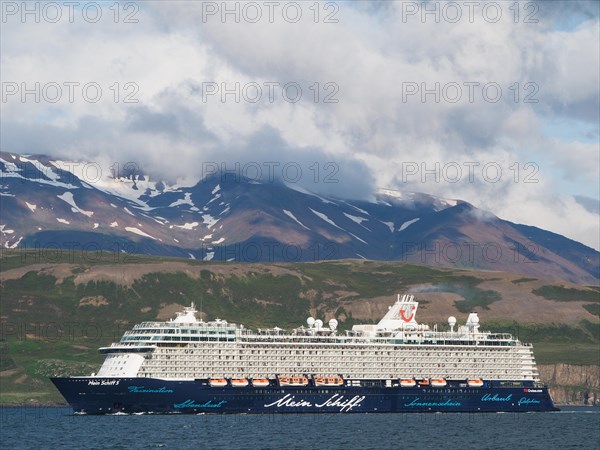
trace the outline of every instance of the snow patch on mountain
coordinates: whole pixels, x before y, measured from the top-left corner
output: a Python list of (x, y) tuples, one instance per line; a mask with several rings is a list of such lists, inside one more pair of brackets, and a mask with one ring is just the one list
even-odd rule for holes
[(414, 223), (420, 220), (420, 218), (417, 218), (410, 220), (403, 223), (398, 230), (398, 231), (402, 231), (404, 230)]
[(213, 259), (215, 252), (213, 251), (208, 251), (203, 259), (203, 261), (211, 261)]
[(345, 204), (362, 213), (368, 216), (370, 216), (370, 215), (367, 211), (356, 206), (346, 201), (344, 201)]
[(316, 211), (311, 208), (309, 208), (310, 210), (311, 211), (320, 218), (328, 223), (341, 230), (345, 231), (347, 231), (337, 225), (334, 221), (329, 218), (326, 214)]
[(127, 207), (123, 207), (124, 211), (130, 215), (133, 216), (135, 216), (135, 214), (130, 211)]
[(343, 214), (350, 219), (356, 223), (360, 225), (361, 225), (363, 221), (365, 221), (369, 220), (369, 219), (357, 216), (355, 216), (348, 214), (344, 212)]
[(220, 219), (215, 218), (209, 214), (204, 214), (202, 215), (203, 223), (206, 224), (208, 229), (212, 228), (219, 220)]
[(60, 195), (57, 195), (57, 197), (65, 202), (71, 206), (71, 207), (72, 212), (74, 212), (82, 214), (88, 217), (90, 217), (95, 213), (91, 211), (86, 211), (77, 206), (74, 199), (73, 193), (68, 191)]
[(35, 212), (37, 208), (37, 205), (35, 204), (30, 204), (30, 203), (26, 201), (26, 203), (25, 201), (27, 207), (33, 212)]
[(125, 230), (132, 233), (145, 237), (150, 238), (154, 240), (156, 240), (157, 239), (150, 235), (135, 227), (125, 227)]
[(5, 249), (6, 248), (12, 249), (17, 248), (23, 238), (23, 236), (22, 236), (18, 238), (11, 244), (11, 240), (15, 231), (11, 229), (7, 229), (5, 224), (1, 224), (3, 225), (0, 225), (0, 232), (5, 240), (4, 245)]
[(113, 227), (114, 228), (119, 226), (117, 221), (115, 221), (111, 223), (110, 226), (111, 227)]
[(140, 188), (136, 183), (136, 181), (128, 178), (119, 178), (117, 179), (108, 177), (104, 177), (99, 180), (93, 182), (93, 186), (97, 189), (105, 193), (116, 196), (129, 201), (138, 208), (143, 210), (148, 211), (153, 209), (144, 202), (144, 201), (139, 198), (144, 194), (145, 190)]
[(186, 230), (192, 230), (199, 225), (199, 222), (192, 222), (190, 223), (186, 223), (183, 225), (175, 225), (175, 227)]
[(310, 231), (310, 228), (307, 227), (299, 220), (289, 211), (284, 209), (283, 212), (289, 217), (296, 222), (305, 229)]
[(185, 193), (183, 199), (180, 199), (170, 204), (169, 207), (173, 207), (183, 205), (189, 205), (193, 207), (196, 207), (191, 199), (191, 193)]
[(372, 231), (372, 230), (364, 225), (362, 225), (362, 222), (367, 221), (371, 220), (370, 219), (357, 216), (355, 216), (345, 213), (343, 213), (344, 215), (368, 231)]
[(220, 191), (221, 187), (220, 188), (220, 184), (217, 184), (215, 188), (212, 190), (211, 194), (213, 195)]
[(323, 197), (308, 190), (303, 187), (296, 184), (290, 183), (285, 183), (286, 187), (287, 187), (298, 192), (318, 198), (320, 200), (324, 203), (333, 204), (333, 205), (337, 205), (338, 204), (334, 202)]
[(57, 221), (64, 224), (68, 225), (71, 223), (65, 219), (61, 218), (56, 218)]
[(392, 222), (386, 222), (382, 221), (383, 224), (387, 225), (391, 232), (393, 233), (394, 231), (395, 224)]
[[(9, 173), (20, 172), (22, 169), (18, 167), (15, 163), (8, 161), (7, 161), (2, 158), (0, 158), (0, 163), (2, 163), (5, 167), (6, 173), (4, 170), (0, 169), (0, 173), (7, 174)], [(10, 155), (13, 156), (14, 159), (14, 155)]]
[[(8, 171), (0, 170), (0, 174), (1, 174), (3, 178), (15, 178), (37, 183), (46, 185), (50, 185), (55, 187), (59, 187), (67, 189), (77, 189), (77, 186), (68, 183), (64, 183), (53, 179), (47, 179), (37, 176), (32, 179), (24, 176), (17, 172), (22, 172), (22, 169), (11, 163), (9, 163), (4, 160), (0, 158), (0, 162), (4, 164), (7, 170)], [(52, 172), (52, 177), (56, 177), (56, 173)], [(15, 196), (10, 194), (3, 194), (1, 195), (10, 196)], [(8, 164), (11, 164), (10, 170)], [(48, 174), (47, 170), (44, 174)]]
[(457, 205), (458, 203), (458, 201), (453, 199), (441, 199), (442, 203), (450, 207), (453, 207)]
[(30, 159), (20, 155), (19, 160), (22, 162), (29, 163), (33, 165), (36, 169), (46, 177), (55, 182), (60, 180), (60, 176), (55, 172), (53, 171), (51, 167), (46, 166), (39, 162), (40, 161)]
[(24, 237), (19, 237), (14, 243), (10, 244), (9, 241), (6, 241), (5, 244), (5, 248), (12, 249), (17, 248), (23, 238)]
[(352, 233), (349, 233), (351, 236), (360, 241), (363, 242), (363, 243), (368, 245), (368, 243), (362, 239)]
[(1, 224), (3, 225), (0, 225), (0, 232), (3, 234), (13, 234), (14, 232), (14, 230), (10, 229), (5, 229), (6, 225), (5, 224)]
[(212, 199), (207, 202), (207, 205), (211, 203), (220, 198), (221, 198), (221, 194), (219, 194), (217, 193)]

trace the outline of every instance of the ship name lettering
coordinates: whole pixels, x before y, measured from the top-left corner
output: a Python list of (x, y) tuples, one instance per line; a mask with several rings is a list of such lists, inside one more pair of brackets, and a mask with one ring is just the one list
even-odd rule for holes
[(327, 407), (340, 407), (340, 412), (347, 412), (351, 410), (355, 407), (360, 406), (360, 403), (364, 400), (365, 396), (355, 396), (351, 399), (344, 399), (344, 396), (339, 394), (335, 394), (324, 402), (320, 404), (314, 405), (318, 408)]
[(219, 408), (223, 406), (227, 401), (223, 400), (218, 403), (212, 403), (211, 399), (203, 403), (195, 403), (193, 399), (189, 399), (181, 403), (175, 404), (172, 406), (177, 409), (188, 408)]
[(518, 404), (519, 405), (538, 404), (541, 402), (539, 400), (523, 397), (519, 399)]
[(134, 393), (173, 393), (173, 389), (167, 389), (167, 388), (163, 386), (159, 388), (147, 388), (144, 386), (129, 386), (128, 388), (129, 392)]
[(294, 395), (288, 394), (283, 397), (283, 398), (268, 404), (263, 405), (266, 407), (311, 407), (322, 408), (326, 407), (333, 408), (339, 408), (341, 413), (350, 411), (354, 408), (360, 406), (361, 402), (365, 399), (365, 396), (355, 396), (350, 399), (345, 398), (343, 395), (335, 394), (323, 402), (314, 404), (312, 402), (302, 399), (296, 400)]
[(418, 407), (450, 407), (461, 406), (461, 402), (453, 401), (449, 399), (444, 402), (434, 402), (420, 401), (420, 398), (416, 398), (409, 403), (404, 404), (404, 406), (409, 407), (415, 406)]
[(490, 394), (485, 394), (481, 399), (481, 401), (502, 402), (507, 402), (511, 400), (512, 398), (512, 394), (507, 395), (506, 397), (498, 396), (498, 394), (494, 394), (493, 396)]
[(283, 406), (294, 407), (301, 407), (306, 406), (310, 407), (314, 405), (311, 402), (303, 400), (295, 401), (295, 396), (290, 394), (286, 394), (283, 398), (269, 404), (265, 404), (264, 406), (267, 407), (275, 406), (279, 408)]
[(89, 380), (88, 382), (88, 386), (96, 386), (100, 385), (105, 386), (115, 386), (119, 385), (120, 381), (121, 380), (100, 380), (102, 381)]

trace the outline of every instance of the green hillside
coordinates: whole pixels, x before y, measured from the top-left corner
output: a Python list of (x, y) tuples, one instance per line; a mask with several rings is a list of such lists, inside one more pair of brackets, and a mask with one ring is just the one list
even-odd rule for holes
[(479, 310), (483, 329), (511, 332), (525, 341), (534, 343), (538, 363), (600, 364), (598, 348), (600, 344), (598, 310), (600, 293), (596, 287), (569, 286), (497, 272), (434, 269), (429, 267), (398, 263), (363, 261), (343, 261), (289, 264), (206, 263), (186, 260), (109, 254), (95, 255), (93, 260), (84, 254), (57, 251), (52, 260), (33, 251), (3, 252), (0, 262), (0, 312), (2, 323), (0, 353), (0, 403), (60, 402), (61, 398), (46, 378), (52, 375), (84, 375), (98, 370), (102, 359), (95, 349), (119, 339), (123, 332), (137, 322), (170, 318), (180, 307), (194, 301), (205, 318), (221, 318), (250, 327), (275, 326), (290, 329), (303, 324), (309, 314), (323, 319), (337, 318), (343, 331), (355, 323), (377, 321), (399, 293), (415, 292), (420, 303), (419, 322), (443, 324), (450, 313), (464, 322), (467, 312)]

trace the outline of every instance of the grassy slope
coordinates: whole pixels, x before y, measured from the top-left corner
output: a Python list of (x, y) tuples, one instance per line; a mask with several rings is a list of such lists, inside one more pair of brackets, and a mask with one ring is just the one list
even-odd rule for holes
[[(60, 396), (46, 378), (51, 375), (88, 374), (99, 369), (102, 359), (95, 349), (116, 340), (133, 324), (145, 320), (154, 320), (171, 303), (187, 304), (193, 299), (209, 318), (220, 317), (252, 327), (277, 325), (289, 329), (303, 323), (310, 310), (321, 318), (336, 316), (342, 330), (357, 322), (350, 311), (349, 302), (383, 296), (392, 299), (397, 292), (403, 292), (416, 285), (444, 286), (444, 291), (459, 295), (454, 306), (460, 317), (473, 309), (485, 309), (502, 298), (503, 292), (481, 288), (484, 279), (474, 272), (436, 269), (408, 264), (352, 261), (297, 264), (230, 264), (209, 264), (191, 261), (184, 264), (195, 270), (194, 275), (181, 271), (161, 272), (161, 265), (156, 263), (156, 270), (133, 278), (130, 283), (96, 280), (77, 284), (76, 277), (95, 266), (117, 267), (124, 272), (138, 264), (182, 261), (173, 259), (104, 254), (92, 260), (79, 254), (63, 252), (54, 255), (53, 264), (41, 268), (33, 265), (48, 262), (48, 257), (42, 258), (33, 253), (2, 254), (1, 271), (23, 268), (22, 276), (2, 280), (0, 310), (2, 317), (2, 337), (7, 343), (0, 355), (0, 403), (23, 403), (31, 399), (43, 402), (60, 402)], [(600, 340), (598, 322), (584, 321), (561, 325), (514, 322), (486, 321), (483, 328), (514, 333), (525, 341), (534, 343), (538, 363), (600, 364), (598, 350)], [(577, 293), (559, 286), (545, 285), (540, 295), (566, 295), (570, 301), (576, 298)], [(515, 277), (510, 284), (519, 288), (532, 280)], [(588, 303), (595, 300), (589, 289), (580, 291)], [(69, 264), (59, 277), (55, 269), (60, 262)], [(87, 298), (97, 302), (96, 306), (83, 304)], [(362, 317), (360, 321), (378, 319)], [(236, 268), (228, 272), (223, 267)]]

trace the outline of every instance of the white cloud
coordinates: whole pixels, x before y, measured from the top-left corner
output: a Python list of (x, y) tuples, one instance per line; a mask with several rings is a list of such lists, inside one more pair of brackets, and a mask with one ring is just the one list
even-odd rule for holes
[[(598, 218), (577, 206), (573, 194), (597, 197), (600, 161), (598, 148), (599, 48), (598, 14), (584, 3), (573, 9), (567, 4), (544, 4), (537, 24), (515, 23), (508, 3), (503, 3), (503, 18), (496, 23), (484, 20), (478, 9), (471, 24), (464, 8), (462, 22), (455, 24), (412, 16), (403, 21), (403, 3), (338, 2), (337, 23), (323, 23), (324, 9), (317, 24), (307, 2), (302, 4), (303, 16), (299, 23), (290, 23), (277, 14), (273, 23), (237, 23), (203, 16), (201, 2), (156, 2), (142, 4), (135, 24), (114, 23), (110, 19), (94, 24), (79, 20), (54, 24), (9, 20), (2, 29), (3, 81), (32, 83), (97, 82), (104, 93), (99, 103), (84, 102), (78, 89), (73, 103), (21, 102), (16, 95), (2, 103), (2, 150), (118, 161), (135, 161), (149, 170), (174, 179), (207, 162), (299, 161), (305, 169), (303, 182), (312, 189), (340, 195), (367, 196), (376, 185), (403, 187), (402, 170), (406, 162), (428, 165), (472, 162), (500, 164), (506, 177), (498, 183), (462, 179), (456, 183), (407, 180), (418, 190), (466, 200), (506, 218), (559, 232), (597, 248)], [(225, 101), (216, 95), (203, 102), (202, 87), (208, 82), (225, 83), (231, 88), (237, 83), (298, 82), (304, 94), (298, 103), (283, 102), (281, 88), (275, 89), (276, 101), (261, 101), (257, 103)], [(455, 103), (428, 95), (422, 103), (420, 95), (402, 96), (407, 82), (430, 88), (456, 83), (462, 87), (462, 97)], [(537, 186), (509, 182), (512, 164), (532, 161), (540, 167)], [(316, 161), (338, 163), (337, 184), (313, 183), (306, 168)], [(542, 125), (550, 121), (568, 124), (585, 123), (593, 138), (578, 136), (576, 131), (549, 136)], [(497, 104), (484, 100), (481, 85), (495, 82), (503, 91)], [(133, 96), (139, 103), (123, 103), (125, 82), (133, 82), (140, 89)], [(324, 83), (335, 82), (337, 103), (323, 103)], [(477, 82), (473, 101), (469, 101), (465, 82)], [(114, 82), (120, 83), (119, 102), (114, 101)], [(319, 83), (319, 101), (315, 103), (313, 85)], [(527, 93), (538, 103), (524, 103)]]

